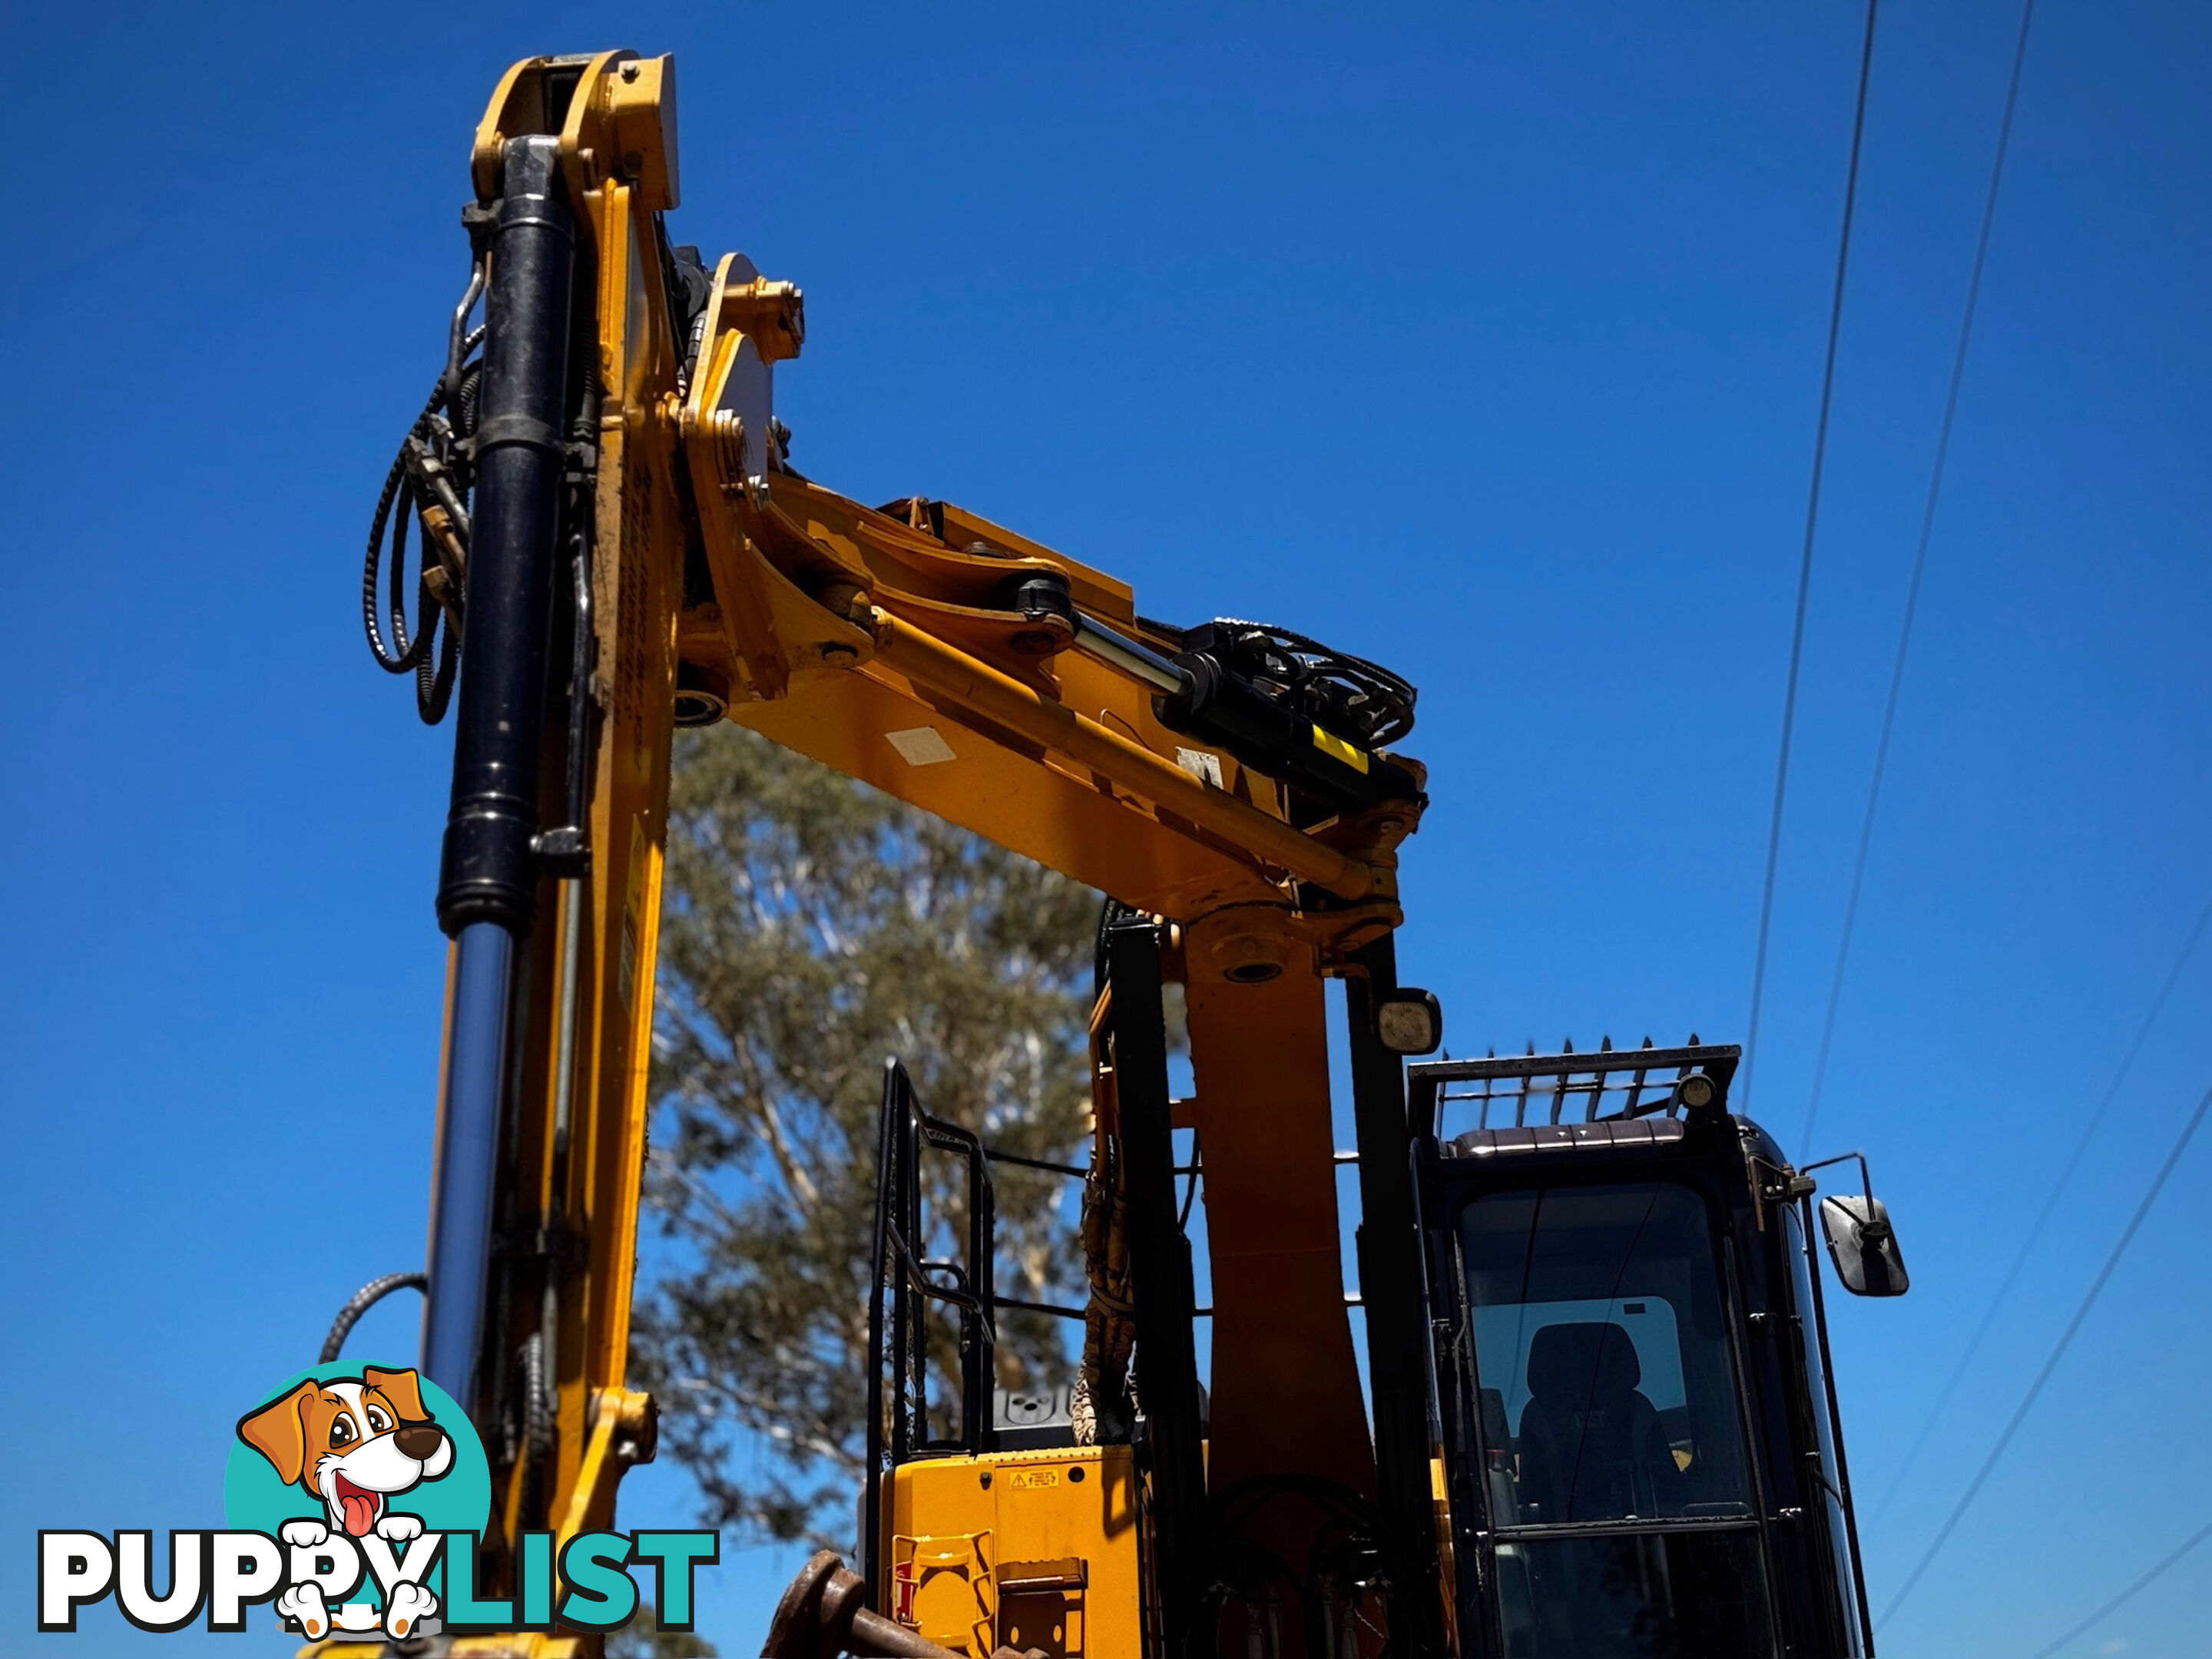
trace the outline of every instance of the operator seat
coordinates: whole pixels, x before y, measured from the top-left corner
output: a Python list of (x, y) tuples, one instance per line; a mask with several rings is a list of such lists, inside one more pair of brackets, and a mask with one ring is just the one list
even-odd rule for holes
[(1519, 1423), (1520, 1488), (1525, 1520), (1548, 1524), (1651, 1516), (1679, 1511), (1680, 1476), (1655, 1406), (1639, 1391), (1640, 1364), (1627, 1331), (1608, 1322), (1551, 1324), (1539, 1330), (1531, 1344), (1527, 1379), (1531, 1395)]

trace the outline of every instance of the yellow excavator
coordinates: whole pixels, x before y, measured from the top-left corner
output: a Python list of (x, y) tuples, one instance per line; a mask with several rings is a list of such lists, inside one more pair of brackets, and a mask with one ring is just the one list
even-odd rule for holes
[[(995, 1388), (991, 1171), (1011, 1157), (929, 1114), (895, 1060), (885, 1068), (859, 1570), (817, 1555), (762, 1626), (776, 1659), (1018, 1652), (1058, 1659), (1372, 1659), (1375, 1655), (1840, 1656), (1872, 1651), (1821, 1308), (1817, 1233), (1848, 1289), (1894, 1295), (1906, 1279), (1887, 1217), (1863, 1180), (1830, 1197), (1727, 1103), (1738, 1050), (1711, 1044), (1440, 1061), (1437, 1000), (1396, 981), (1397, 862), (1425, 806), (1425, 769), (1401, 752), (1415, 694), (1397, 675), (1281, 628), (1225, 618), (1185, 629), (1149, 619), (1123, 581), (927, 495), (867, 507), (794, 471), (772, 388), (805, 338), (801, 291), (732, 253), (710, 264), (667, 235), (678, 191), (674, 63), (620, 51), (514, 64), (476, 129), (465, 225), (473, 259), (436, 385), (380, 498), (362, 599), (371, 647), (434, 722), (454, 705), (455, 761), (436, 911), (451, 941), (422, 1369), (470, 1410), (494, 1462), (495, 1514), (478, 1558), (495, 1595), (526, 1533), (608, 1528), (623, 1470), (654, 1455), (655, 1405), (626, 1382), (673, 728), (731, 720), (1106, 894), (1092, 1041), (1093, 1144), (1081, 1180), (1085, 1301), (1080, 1361), (1066, 1389), (1012, 1398)], [(599, 1637), (561, 1630), (439, 1637), (454, 1659), (593, 1655)], [(1176, 1156), (1177, 1129), (1200, 1139), (1212, 1305), (1198, 1308)], [(1333, 1146), (1325, 980), (1342, 980), (1356, 1148)], [(1336, 1171), (1358, 1164), (1357, 1288), (1343, 1283)], [(1173, 1097), (1164, 995), (1182, 988), (1193, 1092)], [(1193, 1332), (1212, 1318), (1212, 1370), (1202, 1387)], [(924, 1196), (958, 1191), (957, 1238)], [(416, 532), (412, 632), (403, 565)]]

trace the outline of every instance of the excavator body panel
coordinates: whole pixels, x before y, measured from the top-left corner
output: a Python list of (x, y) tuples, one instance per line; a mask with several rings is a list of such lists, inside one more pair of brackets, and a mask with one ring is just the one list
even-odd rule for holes
[(1058, 1448), (919, 1458), (887, 1474), (880, 1559), (885, 1563), (883, 1609), (929, 1640), (982, 1659), (1000, 1647), (1042, 1651), (1050, 1659), (1132, 1659), (1144, 1652), (1141, 1485), (1132, 1446)]

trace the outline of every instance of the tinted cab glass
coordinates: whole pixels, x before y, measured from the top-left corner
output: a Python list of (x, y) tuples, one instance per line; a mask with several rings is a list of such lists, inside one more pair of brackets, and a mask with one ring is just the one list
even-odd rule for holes
[(1460, 1208), (1458, 1227), (1483, 1471), (1496, 1571), (1501, 1651), (1533, 1659), (1760, 1659), (1773, 1652), (1763, 1562), (1721, 1277), (1705, 1196), (1686, 1183), (1662, 1182), (1521, 1188), (1476, 1196)]

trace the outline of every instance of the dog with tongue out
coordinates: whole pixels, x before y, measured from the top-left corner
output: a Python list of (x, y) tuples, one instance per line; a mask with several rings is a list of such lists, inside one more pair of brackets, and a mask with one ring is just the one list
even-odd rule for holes
[(266, 1459), (287, 1485), (296, 1485), (322, 1502), (332, 1532), (402, 1540), (419, 1535), (422, 1522), (414, 1516), (387, 1514), (387, 1500), (447, 1474), (454, 1461), (452, 1439), (423, 1407), (417, 1372), (365, 1367), (359, 1379), (307, 1380), (240, 1420), (239, 1437)]

